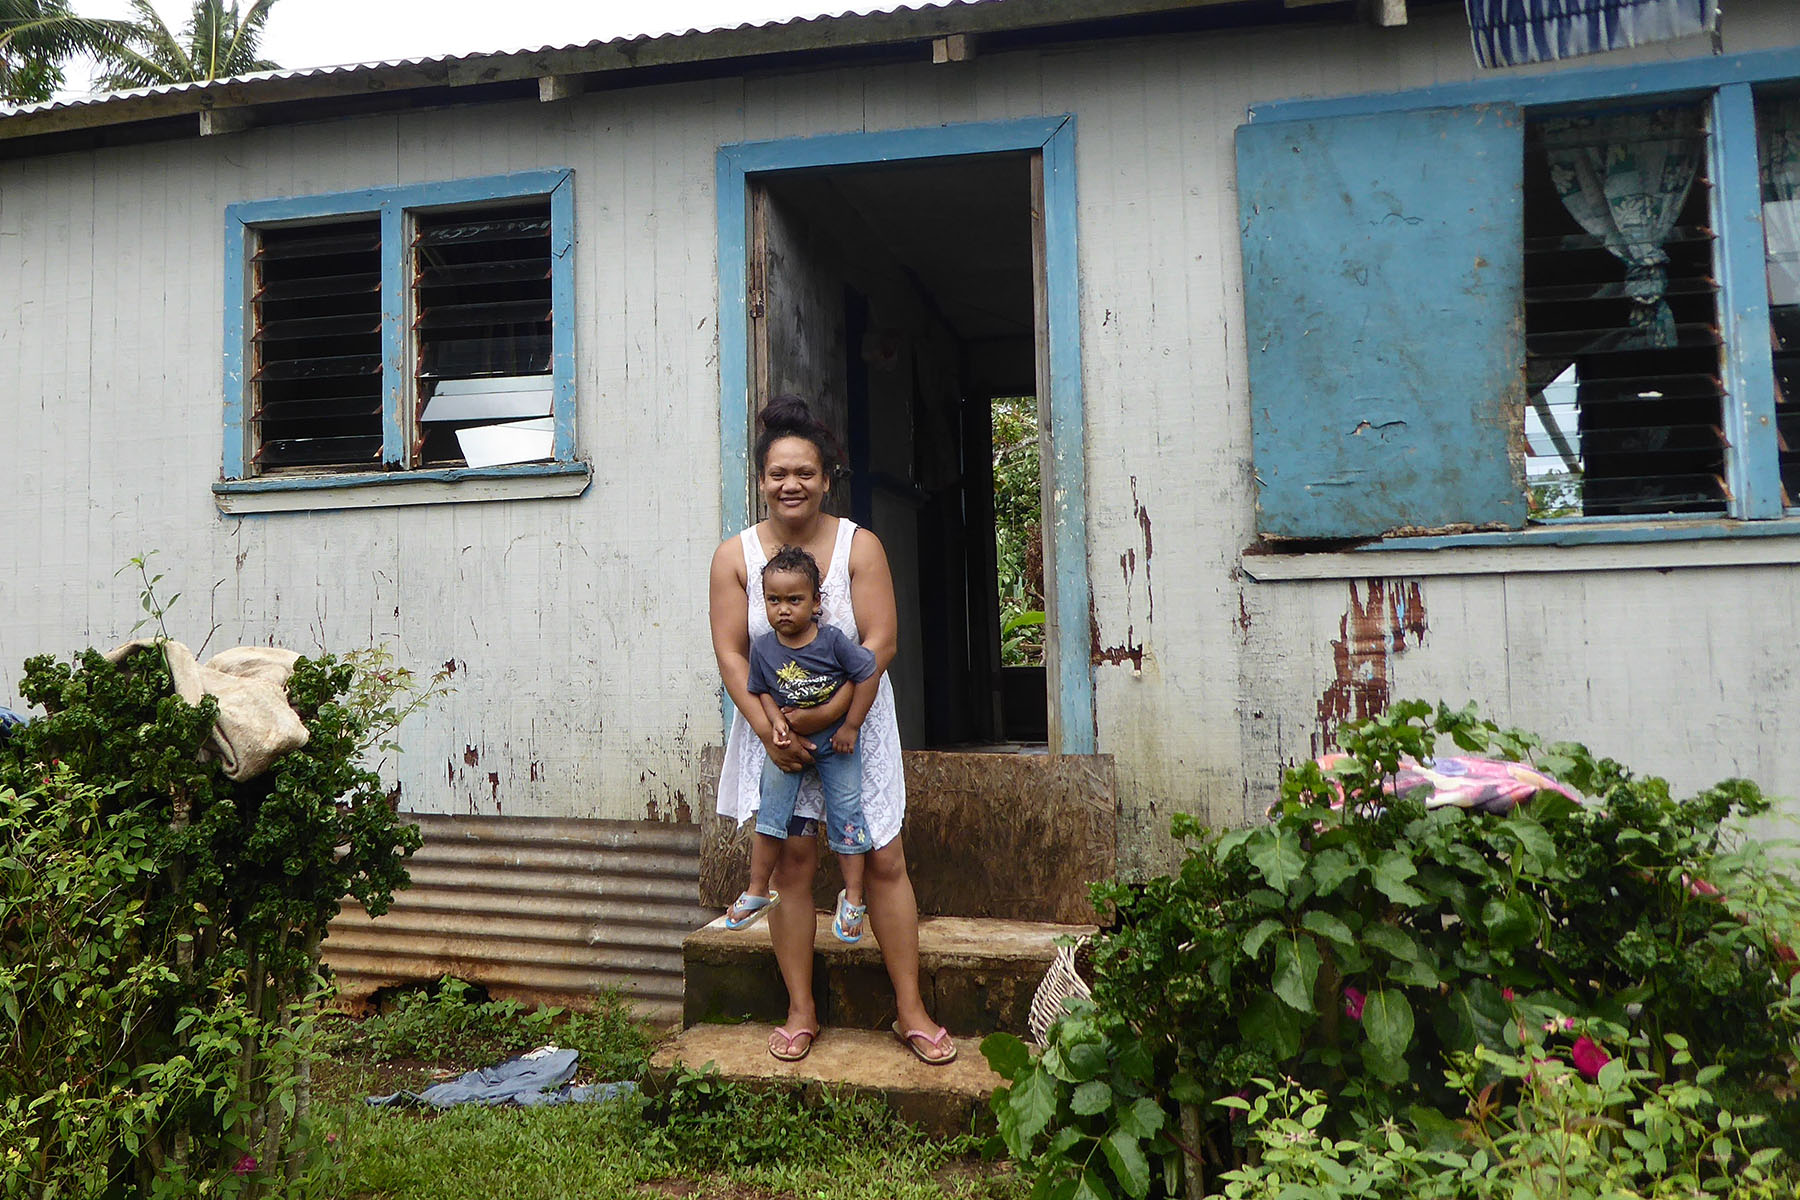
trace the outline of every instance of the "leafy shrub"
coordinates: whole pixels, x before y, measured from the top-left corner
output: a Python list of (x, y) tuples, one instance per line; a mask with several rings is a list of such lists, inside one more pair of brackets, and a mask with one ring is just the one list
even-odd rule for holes
[[(1323, 1094), (1288, 1081), (1257, 1080), (1251, 1097), (1227, 1097), (1217, 1103), (1240, 1112), (1259, 1152), (1254, 1163), (1225, 1173), (1222, 1200), (1271, 1200), (1300, 1191), (1316, 1200), (1377, 1197), (1416, 1200), (1483, 1200), (1527, 1196), (1543, 1200), (1582, 1197), (1689, 1197), (1701, 1194), (1762, 1195), (1800, 1182), (1783, 1172), (1778, 1148), (1750, 1149), (1748, 1136), (1764, 1118), (1734, 1115), (1707, 1089), (1724, 1068), (1700, 1066), (1690, 1078), (1664, 1079), (1656, 1060), (1691, 1069), (1695, 1064), (1678, 1035), (1652, 1055), (1650, 1039), (1597, 1022), (1586, 1028), (1550, 1011), (1518, 1005), (1520, 1050), (1504, 1055), (1484, 1046), (1455, 1056), (1445, 1081), (1467, 1099), (1469, 1118), (1453, 1127), (1419, 1132), (1392, 1121), (1362, 1128), (1359, 1137), (1334, 1140), (1322, 1132), (1330, 1106)], [(1603, 1043), (1629, 1049), (1636, 1065), (1606, 1053)]]
[[(1663, 779), (1636, 776), (1572, 743), (1549, 745), (1460, 711), (1407, 701), (1340, 734), (1351, 760), (1328, 775), (1310, 762), (1288, 772), (1269, 823), (1220, 835), (1178, 817), (1174, 829), (1192, 845), (1178, 873), (1137, 888), (1114, 883), (1095, 888), (1096, 903), (1116, 910), (1118, 930), (1096, 943), (1094, 1003), (1060, 1022), (1044, 1055), (1031, 1062), (1016, 1041), (997, 1034), (983, 1048), (1010, 1085), (994, 1096), (1001, 1134), (1013, 1156), (1037, 1167), (1044, 1195), (1146, 1195), (1155, 1180), (1140, 1164), (1163, 1160), (1165, 1186), (1178, 1160), (1209, 1174), (1240, 1164), (1250, 1123), (1223, 1120), (1213, 1102), (1279, 1077), (1335, 1097), (1319, 1135), (1341, 1140), (1386, 1123), (1423, 1129), (1463, 1115), (1468, 1101), (1443, 1074), (1454, 1055), (1515, 1052), (1515, 1002), (1641, 1034), (1658, 1078), (1671, 1083), (1696, 1071), (1663, 1053), (1674, 1037), (1719, 1072), (1710, 1089), (1732, 1112), (1769, 1114), (1755, 1138), (1785, 1144), (1797, 1133), (1793, 1108), (1774, 1099), (1793, 1067), (1795, 1024), (1788, 991), (1800, 890), (1732, 836), (1729, 821), (1768, 809), (1755, 785), (1735, 779), (1678, 802)], [(1441, 734), (1466, 751), (1528, 761), (1591, 797), (1585, 806), (1546, 792), (1501, 818), (1381, 794), (1403, 755), (1427, 759)], [(1140, 1098), (1176, 1119), (1150, 1120)]]
[(175, 696), (161, 652), (140, 650), (116, 666), (91, 650), (69, 664), (41, 656), (27, 661), (21, 692), (47, 714), (14, 731), (0, 755), (0, 1190), (10, 1196), (257, 1195), (288, 1184), (304, 1190), (316, 1156), (307, 1121), (315, 1007), (326, 986), (317, 961), (324, 929), (347, 893), (378, 914), (407, 879), (402, 860), (420, 843), (415, 827), (401, 823), (362, 757), (394, 712), (378, 705), (401, 690), (392, 677), (364, 691), (364, 703), (343, 702), (357, 672), (333, 658), (299, 661), (288, 686), (311, 740), (256, 779), (235, 785), (199, 753), (217, 714), (212, 699), (191, 707)]
[(529, 1008), (516, 1000), (480, 1000), (470, 983), (446, 976), (435, 987), (404, 992), (391, 1010), (344, 1027), (335, 1033), (334, 1048), (381, 1062), (404, 1060), (449, 1061), (470, 1066), (491, 1063), (548, 1043), (579, 1050), (584, 1073), (603, 1080), (639, 1079), (652, 1044), (650, 1034), (633, 1016), (628, 1003), (616, 992), (604, 992), (591, 1012), (568, 1011), (555, 1007)]

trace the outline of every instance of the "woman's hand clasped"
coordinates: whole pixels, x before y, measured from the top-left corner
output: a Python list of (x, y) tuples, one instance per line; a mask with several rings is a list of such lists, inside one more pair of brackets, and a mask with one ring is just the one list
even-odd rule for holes
[(778, 741), (772, 733), (764, 742), (769, 757), (780, 770), (789, 773), (798, 773), (814, 762), (814, 742), (792, 731), (785, 741)]

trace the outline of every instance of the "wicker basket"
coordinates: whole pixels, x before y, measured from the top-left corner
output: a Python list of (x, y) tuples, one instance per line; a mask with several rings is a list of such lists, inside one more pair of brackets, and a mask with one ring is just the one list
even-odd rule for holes
[(1063, 1001), (1072, 998), (1089, 998), (1092, 990), (1082, 977), (1080, 967), (1088, 962), (1088, 937), (1084, 935), (1057, 947), (1053, 961), (1034, 995), (1028, 1014), (1029, 1031), (1035, 1044), (1045, 1046), (1049, 1028), (1064, 1012)]

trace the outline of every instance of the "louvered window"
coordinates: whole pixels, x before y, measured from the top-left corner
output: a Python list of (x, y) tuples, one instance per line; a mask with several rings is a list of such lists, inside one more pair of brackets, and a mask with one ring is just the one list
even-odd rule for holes
[(261, 474), (310, 471), (374, 470), (380, 468), (382, 447), (381, 254), (379, 220), (369, 219), (319, 225), (266, 228), (259, 232), (252, 263), (251, 426), (254, 471)]
[(1533, 518), (1725, 513), (1728, 503), (1718, 307), (1703, 113), (1697, 105), (1538, 119), (1526, 126), (1524, 192), (1524, 294), (1527, 394), (1524, 422), (1529, 506)]
[[(327, 489), (359, 489), (360, 503), (389, 504), (579, 494), (592, 474), (575, 448), (573, 176), (560, 168), (321, 195), (245, 202), (227, 206), (223, 477), (214, 489), (227, 512), (309, 507)], [(462, 488), (462, 481), (505, 481)]]
[(525, 206), (415, 215), (412, 254), (416, 412), (413, 454), (417, 464), (487, 466), (549, 459), (552, 455), (552, 283), (551, 218), (548, 200)]
[(1775, 415), (1783, 507), (1800, 507), (1800, 96), (1765, 96), (1758, 105), (1759, 159), (1763, 224), (1765, 236), (1775, 382)]

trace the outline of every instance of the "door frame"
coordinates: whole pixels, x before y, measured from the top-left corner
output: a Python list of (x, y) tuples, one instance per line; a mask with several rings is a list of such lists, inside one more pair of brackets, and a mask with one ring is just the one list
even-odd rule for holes
[(748, 302), (749, 176), (766, 172), (1023, 151), (1042, 153), (1045, 311), (1048, 377), (1040, 381), (1040, 453), (1045, 484), (1047, 681), (1051, 752), (1092, 755), (1096, 748), (1085, 516), (1085, 460), (1081, 360), (1074, 115), (723, 144), (715, 160), (718, 228), (721, 485), (721, 537), (730, 537), (750, 522), (753, 488), (747, 472), (751, 412)]

